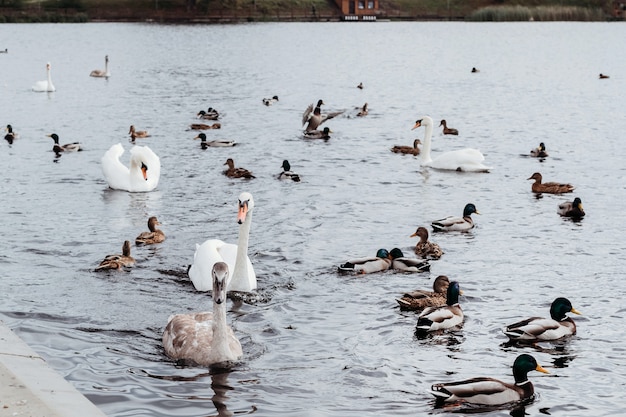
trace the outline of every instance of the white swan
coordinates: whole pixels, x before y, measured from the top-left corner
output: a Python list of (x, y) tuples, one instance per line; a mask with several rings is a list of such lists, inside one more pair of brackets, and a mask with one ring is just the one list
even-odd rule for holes
[(413, 129), (423, 126), (425, 127), (425, 135), (424, 142), (421, 153), (421, 165), (434, 168), (435, 169), (474, 172), (489, 172), (490, 167), (483, 165), (484, 157), (482, 153), (476, 149), (468, 148), (445, 152), (432, 159), (430, 154), (431, 150), (431, 142), (433, 127), (433, 121), (429, 116), (425, 116), (415, 122)]
[(36, 92), (52, 92), (56, 91), (51, 79), (51, 63), (46, 63), (47, 80), (39, 81), (32, 86), (32, 90)]
[(196, 245), (193, 263), (189, 269), (188, 274), (196, 290), (201, 291), (208, 291), (211, 287), (210, 272), (215, 262), (226, 262), (233, 272), (227, 287), (228, 291), (250, 292), (257, 288), (256, 275), (250, 260), (247, 254), (250, 228), (254, 201), (251, 194), (245, 191), (239, 195), (237, 221), (239, 225), (238, 244), (231, 244), (215, 239), (206, 240), (202, 245)]
[(228, 266), (223, 262), (217, 262), (211, 270), (212, 282), (213, 313), (207, 312), (184, 314), (177, 314), (170, 317), (162, 336), (162, 342), (167, 356), (175, 360), (188, 360), (202, 366), (207, 366), (218, 363), (237, 360), (243, 353), (240, 342), (226, 322), (226, 284), (228, 280)]
[(119, 159), (124, 152), (123, 146), (119, 143), (110, 148), (104, 155), (101, 160), (103, 174), (110, 188), (118, 190), (122, 190), (130, 192), (145, 192), (154, 190), (158, 184), (160, 176), (160, 159), (151, 149), (146, 146), (134, 146), (130, 151), (131, 156), (130, 161), (130, 169), (122, 164)]
[(110, 76), (110, 71), (109, 73), (108, 67), (109, 59), (107, 54), (105, 57), (105, 69), (103, 70), (98, 69), (94, 70), (91, 71), (90, 76), (93, 77), (104, 77), (106, 78)]

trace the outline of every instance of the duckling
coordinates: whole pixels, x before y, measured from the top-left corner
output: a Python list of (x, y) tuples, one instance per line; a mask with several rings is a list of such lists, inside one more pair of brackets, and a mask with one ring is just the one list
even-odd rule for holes
[(399, 305), (401, 310), (422, 310), (427, 307), (437, 307), (446, 305), (447, 290), (449, 285), (449, 280), (447, 276), (441, 275), (433, 281), (433, 291), (422, 290), (418, 290), (403, 294), (402, 298), (396, 299)]
[(532, 192), (537, 193), (542, 193), (559, 194), (573, 192), (575, 187), (570, 184), (559, 183), (553, 182), (542, 183), (542, 175), (537, 172), (530, 177), (526, 180), (535, 180), (531, 188)]
[(467, 231), (475, 227), (472, 217), (471, 219), (471, 213), (480, 214), (477, 210), (474, 204), (468, 203), (464, 208), (463, 217), (453, 216), (449, 216), (432, 222), (431, 225), (435, 232), (442, 231)]
[(449, 283), (446, 295), (446, 305), (442, 306), (438, 306), (428, 307), (419, 314), (415, 332), (419, 335), (423, 335), (429, 332), (450, 329), (462, 324), (464, 317), (463, 312), (459, 303), (460, 287), (458, 281), (453, 281)]
[(424, 227), (418, 227), (414, 233), (409, 237), (419, 237), (420, 241), (416, 244), (415, 249), (415, 253), (423, 258), (428, 259), (438, 259), (442, 256), (443, 252), (439, 245), (435, 243), (428, 241), (429, 234), (427, 229)]
[(358, 113), (355, 115), (358, 117), (363, 117), (367, 115), (368, 113), (368, 103), (366, 102), (360, 109)]
[(303, 127), (306, 124), (305, 132), (313, 131), (317, 130), (320, 125), (326, 121), (335, 117), (345, 112), (344, 111), (340, 111), (323, 114), (321, 112), (321, 105), (325, 105), (322, 99), (320, 99), (315, 107), (311, 103), (303, 113), (302, 122)]
[(604, 74), (600, 73), (599, 75), (599, 79), (606, 79), (610, 78), (609, 75)]
[(574, 308), (569, 300), (560, 296), (552, 302), (550, 309), (550, 319), (538, 317), (532, 317), (507, 326), (503, 330), (504, 334), (512, 341), (528, 342), (532, 343), (542, 341), (554, 341), (576, 333), (576, 326), (574, 321), (565, 314), (569, 312), (580, 315), (581, 313)]
[(290, 162), (289, 164), (288, 160), (284, 160), (282, 164), (283, 171), (279, 174), (278, 175), (278, 179), (283, 180), (290, 180), (296, 182), (300, 182), (300, 178), (298, 174), (291, 171)]
[(303, 135), (305, 139), (322, 139), (326, 140), (330, 139), (330, 133), (334, 133), (327, 127), (326, 127), (321, 131), (319, 130), (305, 131)]
[(581, 218), (585, 216), (585, 213), (583, 208), (582, 203), (580, 198), (576, 197), (572, 202), (566, 202), (559, 204), (557, 213), (562, 216), (566, 217), (577, 218)]
[(447, 127), (447, 123), (445, 119), (442, 119), (439, 126), (443, 126), (443, 134), (446, 135), (458, 135), (458, 130), (453, 128), (449, 128)]
[(538, 147), (531, 150), (530, 152), (530, 156), (533, 157), (544, 158), (548, 156), (545, 145), (542, 141)]
[(539, 365), (534, 357), (523, 353), (516, 358), (512, 367), (515, 384), (506, 383), (494, 378), (486, 377), (473, 378), (461, 381), (446, 383), (439, 383), (432, 385), (431, 392), (435, 397), (438, 404), (450, 402), (486, 405), (501, 405), (531, 399), (534, 394), (534, 387), (527, 377), (528, 372), (535, 370), (546, 374), (550, 373)]
[(135, 259), (131, 255), (131, 248), (130, 241), (126, 240), (123, 245), (122, 250), (122, 254), (108, 255), (104, 259), (95, 270), (96, 271), (108, 270), (113, 269), (122, 269), (122, 267), (129, 267), (135, 264)]
[(150, 137), (150, 135), (148, 131), (142, 130), (137, 131), (134, 125), (131, 125), (129, 129), (129, 133), (132, 139), (139, 138), (145, 138)]
[(207, 141), (206, 135), (204, 133), (200, 133), (193, 139), (200, 139), (201, 141), (201, 147), (202, 149), (206, 149), (208, 147), (231, 147), (236, 145), (236, 141), (218, 140)]
[(11, 124), (8, 124), (5, 129), (7, 132), (7, 133), (4, 137), (4, 139), (8, 141), (11, 145), (13, 142), (13, 140), (18, 138), (19, 136), (18, 134), (14, 132)]
[(379, 249), (377, 252), (375, 257), (362, 258), (351, 260), (343, 264), (338, 267), (338, 272), (346, 273), (347, 272), (353, 272), (357, 274), (364, 274), (385, 271), (390, 268), (392, 261), (389, 252), (385, 249)]
[(136, 245), (144, 244), (145, 245), (160, 243), (164, 241), (166, 237), (163, 231), (157, 228), (158, 225), (161, 225), (156, 216), (151, 216), (148, 220), (148, 225), (149, 231), (140, 233), (135, 240)]
[(405, 257), (402, 251), (398, 248), (393, 248), (389, 253), (392, 259), (392, 269), (397, 270), (404, 272), (422, 272), (429, 271), (430, 267), (429, 263), (425, 260), (420, 260), (413, 258), (409, 258)]
[(236, 167), (234, 166), (234, 162), (232, 158), (228, 158), (224, 165), (228, 165), (228, 169), (224, 170), (223, 174), (231, 178), (242, 178), (251, 179), (255, 177), (251, 172), (244, 168)]
[(200, 123), (195, 123), (190, 125), (190, 129), (195, 130), (203, 130), (216, 129), (220, 129), (222, 124), (218, 123), (213, 123), (212, 125)]
[(201, 119), (210, 120), (218, 120), (219, 118), (219, 112), (215, 109), (211, 107), (209, 107), (207, 111), (202, 110), (197, 113), (197, 118)]
[(405, 154), (418, 155), (420, 154), (420, 148), (417, 146), (421, 144), (421, 139), (415, 139), (412, 148), (411, 146), (401, 145), (396, 145), (390, 149), (392, 152), (397, 153)]
[(54, 133), (46, 136), (53, 138), (54, 142), (53, 151), (58, 154), (62, 152), (82, 151), (82, 145), (78, 142), (70, 143), (62, 145), (59, 145), (59, 136)]
[(269, 106), (270, 106), (279, 101), (279, 100), (278, 96), (275, 95), (271, 98), (263, 98), (263, 100), (262, 101), (264, 105)]

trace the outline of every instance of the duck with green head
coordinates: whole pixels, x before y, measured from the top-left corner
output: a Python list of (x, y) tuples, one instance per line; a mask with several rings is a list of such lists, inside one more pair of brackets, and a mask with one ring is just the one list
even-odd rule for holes
[(576, 334), (576, 326), (574, 321), (566, 315), (567, 313), (582, 314), (575, 309), (567, 298), (559, 297), (552, 302), (550, 309), (550, 314), (551, 318), (533, 317), (520, 321), (505, 327), (503, 331), (508, 338), (512, 341), (529, 342), (552, 341)]
[(531, 399), (534, 395), (534, 388), (526, 375), (533, 370), (545, 373), (550, 373), (540, 365), (532, 355), (522, 354), (516, 358), (512, 367), (515, 383), (511, 384), (489, 377), (478, 377), (455, 382), (432, 384), (430, 393), (435, 396), (437, 403), (443, 403), (456, 402), (481, 405), (501, 405)]
[(464, 315), (459, 302), (459, 296), (461, 293), (459, 282), (453, 281), (449, 283), (446, 296), (446, 305), (437, 307), (429, 307), (423, 310), (418, 317), (416, 328), (417, 335), (440, 330), (445, 330), (453, 328), (463, 323)]
[(412, 258), (405, 257), (402, 251), (398, 248), (394, 248), (390, 251), (390, 255), (392, 259), (392, 269), (404, 272), (423, 272), (431, 270), (428, 261), (420, 259)]
[(471, 214), (480, 214), (473, 203), (468, 203), (464, 208), (463, 215), (462, 217), (456, 216), (448, 216), (444, 218), (432, 221), (431, 226), (435, 232), (442, 231), (467, 231), (475, 227), (472, 217), (471, 219)]
[(379, 249), (377, 252), (375, 257), (371, 257), (354, 259), (342, 264), (338, 268), (338, 272), (352, 272), (358, 274), (364, 274), (384, 271), (390, 268), (392, 261), (391, 256), (386, 249)]

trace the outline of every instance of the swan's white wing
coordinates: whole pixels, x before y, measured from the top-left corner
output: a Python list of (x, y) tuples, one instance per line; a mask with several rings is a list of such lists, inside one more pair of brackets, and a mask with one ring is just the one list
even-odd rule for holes
[(120, 158), (124, 152), (123, 146), (119, 143), (112, 146), (104, 155), (101, 159), (102, 170), (105, 178), (110, 188), (120, 190), (130, 191), (130, 176), (129, 169), (120, 162)]
[(491, 168), (483, 165), (484, 157), (482, 153), (476, 149), (466, 148), (467, 149), (462, 149), (443, 153), (433, 159), (430, 165), (433, 168), (447, 170), (472, 171), (487, 171)]
[[(229, 244), (217, 239), (211, 239), (206, 241), (202, 244), (196, 247), (194, 255), (194, 261), (189, 270), (188, 274), (194, 286), (197, 291), (207, 291), (212, 290), (212, 271), (213, 265), (217, 262), (226, 262), (230, 271), (234, 270), (235, 261), (236, 255), (236, 245)], [(232, 252), (231, 246), (235, 247), (234, 251), (235, 256), (232, 256)]]

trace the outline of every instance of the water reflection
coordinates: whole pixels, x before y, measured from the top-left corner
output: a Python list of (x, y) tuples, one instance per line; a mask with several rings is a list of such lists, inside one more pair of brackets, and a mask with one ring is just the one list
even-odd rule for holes
[(569, 345), (567, 340), (559, 340), (561, 341), (536, 343), (524, 343), (517, 341), (507, 341), (499, 346), (505, 351), (509, 351), (526, 348), (536, 350), (534, 351), (547, 354), (552, 357), (553, 368), (567, 368), (569, 362), (573, 361), (577, 356), (569, 351)]

